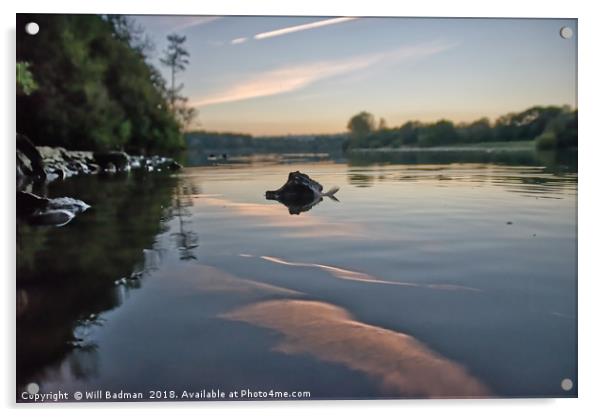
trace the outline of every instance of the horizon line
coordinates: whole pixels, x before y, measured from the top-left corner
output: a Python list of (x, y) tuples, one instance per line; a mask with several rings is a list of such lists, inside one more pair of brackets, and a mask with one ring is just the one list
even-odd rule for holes
[[(524, 108), (523, 110), (506, 112), (501, 113), (494, 117), (489, 117), (485, 115), (468, 120), (457, 120), (447, 117), (436, 117), (428, 120), (411, 118), (407, 119), (400, 123), (386, 128), (387, 129), (397, 129), (409, 122), (415, 122), (427, 124), (436, 123), (440, 121), (448, 121), (453, 123), (455, 127), (460, 124), (469, 124), (484, 119), (488, 119), (492, 127), (499, 118), (506, 115), (520, 113), (536, 107), (558, 107), (560, 108), (567, 107), (572, 111), (578, 111), (578, 106), (573, 106), (569, 104), (536, 104)], [(202, 127), (185, 131), (184, 134), (203, 132), (209, 133), (220, 134), (245, 135), (255, 137), (276, 137), (299, 136), (331, 136), (348, 134), (348, 130), (344, 128), (340, 131), (318, 132), (296, 133), (289, 132), (278, 134), (259, 134), (241, 131), (204, 129)], [(348, 117), (350, 118), (364, 111), (373, 115), (377, 120), (381, 118), (367, 110), (361, 110)]]

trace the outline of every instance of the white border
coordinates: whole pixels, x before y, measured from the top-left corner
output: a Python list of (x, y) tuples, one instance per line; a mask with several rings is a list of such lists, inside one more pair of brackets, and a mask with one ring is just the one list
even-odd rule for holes
[(14, 406), (14, 386), (15, 248), (14, 199), (9, 198), (14, 192), (14, 135), (15, 127), (14, 96), (15, 12), (166, 14), (193, 14), (369, 16), (516, 17), (552, 17), (579, 18), (579, 134), (580, 138), (579, 171), (579, 400), (508, 400), (388, 401), (325, 401), (285, 403), (227, 403), (59, 405), (47, 405), (42, 408), (50, 415), (104, 415), (108, 411), (122, 409), (129, 414), (160, 415), (167, 413), (270, 415), (301, 415), (339, 412), (352, 416), (364, 416), (368, 413), (421, 415), (504, 416), (524, 412), (545, 414), (549, 416), (592, 415), (598, 409), (597, 396), (602, 374), (599, 358), (602, 352), (599, 318), (602, 275), (598, 266), (601, 204), (596, 191), (600, 189), (598, 169), (602, 155), (602, 119), (598, 105), (601, 96), (600, 77), (602, 70), (600, 63), (600, 14), (596, 13), (596, 2), (575, 0), (530, 2), (524, 0), (488, 1), (459, 0), (449, 1), (423, 0), (412, 2), (337, 0), (252, 1), (216, 0), (210, 3), (191, 0), (175, 2), (149, 2), (114, 0), (95, 1), (59, 0), (30, 0), (21, 2), (7, 1), (2, 3), (2, 12), (4, 60), (0, 68), (5, 91), (0, 101), (3, 130), (1, 176), (3, 202), (1, 206), (2, 232), (1, 264), (6, 268), (3, 280), (4, 311), (2, 352), (3, 374), (0, 378), (0, 403), (11, 414), (16, 411), (28, 415), (43, 407), (29, 406)]

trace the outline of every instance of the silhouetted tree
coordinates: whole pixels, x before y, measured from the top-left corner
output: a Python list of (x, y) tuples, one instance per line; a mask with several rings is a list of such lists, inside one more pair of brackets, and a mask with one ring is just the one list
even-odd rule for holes
[(171, 73), (171, 86), (167, 91), (167, 96), (172, 113), (179, 123), (181, 130), (185, 131), (189, 129), (194, 121), (198, 114), (196, 109), (188, 106), (188, 99), (180, 94), (183, 88), (183, 84), (176, 85), (176, 74), (185, 70), (189, 62), (189, 52), (183, 47), (187, 37), (174, 34), (167, 36), (168, 44), (167, 48), (164, 52), (164, 56), (160, 59), (161, 63), (169, 68)]
[(353, 137), (365, 137), (370, 133), (375, 130), (376, 126), (375, 118), (372, 114), (365, 111), (362, 111), (356, 115), (351, 118), (348, 123), (347, 127)]
[(175, 103), (179, 92), (183, 87), (182, 83), (176, 88), (176, 74), (185, 70), (186, 67), (189, 63), (189, 53), (183, 46), (186, 40), (186, 36), (180, 36), (174, 33), (167, 36), (168, 44), (167, 48), (164, 52), (164, 56), (160, 59), (161, 63), (169, 68), (171, 72), (171, 87), (168, 91), (169, 95), (169, 100), (173, 111), (175, 108)]

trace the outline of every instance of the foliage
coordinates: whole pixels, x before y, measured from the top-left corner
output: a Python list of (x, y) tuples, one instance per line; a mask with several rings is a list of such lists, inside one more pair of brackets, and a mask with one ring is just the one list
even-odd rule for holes
[(416, 121), (409, 121), (397, 128), (387, 128), (383, 120), (378, 130), (374, 128), (374, 116), (366, 112), (362, 112), (352, 117), (347, 125), (350, 133), (349, 139), (343, 144), (344, 149), (351, 148), (372, 148), (414, 146), (426, 147), (435, 146), (447, 146), (457, 144), (471, 144), (496, 141), (500, 142), (534, 140), (539, 148), (556, 148), (577, 147), (577, 111), (567, 106), (536, 106), (518, 113), (510, 113), (502, 116), (492, 125), (486, 117), (473, 122), (455, 124), (450, 121), (442, 120), (432, 123), (423, 123)]
[(542, 149), (577, 147), (578, 143), (578, 136), (577, 132), (578, 128), (578, 116), (576, 110), (572, 112), (565, 112), (559, 113), (556, 117), (549, 121), (543, 133), (536, 138), (536, 145), (538, 149)]
[(435, 123), (423, 126), (418, 130), (418, 146), (431, 146), (444, 145), (458, 142), (459, 136), (454, 125), (451, 121), (441, 120)]
[(38, 87), (37, 83), (36, 83), (30, 70), (30, 63), (26, 62), (16, 62), (16, 90), (18, 95), (29, 95), (35, 91)]
[(144, 58), (149, 46), (144, 46), (143, 36), (138, 29), (132, 29), (132, 23), (120, 18), (91, 15), (17, 15), (17, 26), (21, 27), (31, 20), (39, 23), (41, 30), (35, 37), (17, 31), (17, 60), (31, 63), (31, 71), (39, 89), (28, 96), (17, 95), (17, 130), (31, 138), (36, 145), (62, 146), (73, 149), (123, 149), (130, 152), (169, 152), (182, 148), (184, 144), (178, 123), (169, 109), (160, 75)]
[(356, 115), (351, 118), (348, 123), (347, 127), (353, 137), (357, 138), (361, 138), (365, 137), (372, 132), (376, 130), (376, 124), (374, 116), (366, 111), (362, 111)]
[(546, 150), (555, 149), (557, 146), (557, 139), (556, 134), (552, 131), (547, 131), (539, 135), (536, 139), (536, 145), (538, 149), (542, 150)]
[(151, 38), (146, 34), (144, 28), (138, 24), (130, 17), (123, 15), (106, 15), (106, 20), (112, 25), (115, 37), (125, 43), (129, 45), (144, 58), (149, 56), (155, 49), (155, 45)]
[(465, 124), (459, 124), (456, 128), (460, 137), (460, 141), (464, 143), (468, 143), (489, 142), (494, 140), (494, 132), (488, 118), (482, 118), (471, 123)]

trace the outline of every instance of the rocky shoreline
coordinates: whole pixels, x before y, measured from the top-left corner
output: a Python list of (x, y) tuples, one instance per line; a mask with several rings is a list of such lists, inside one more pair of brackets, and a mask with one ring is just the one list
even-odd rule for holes
[(79, 175), (112, 174), (133, 170), (158, 171), (168, 170), (175, 171), (182, 168), (181, 164), (171, 158), (158, 156), (133, 156), (121, 151), (111, 151), (99, 152), (67, 150), (61, 147), (35, 146), (26, 136), (17, 134), (16, 145), (17, 216), (24, 218), (33, 224), (39, 224), (61, 226), (66, 224), (78, 214), (89, 207), (86, 203), (67, 197), (49, 199), (26, 191), (29, 185), (37, 183), (46, 183)]
[(148, 171), (167, 170), (177, 170), (182, 168), (180, 164), (171, 158), (156, 156), (140, 156), (130, 155), (121, 151), (110, 151), (100, 152), (67, 150), (61, 147), (35, 146), (26, 136), (17, 134), (17, 141), (16, 155), (17, 163), (17, 189), (24, 189), (23, 185), (33, 182), (49, 182), (59, 179), (63, 179), (78, 175), (88, 175), (92, 174), (124, 172), (134, 169), (144, 169)]

